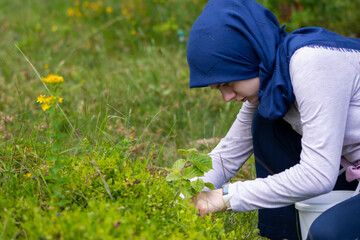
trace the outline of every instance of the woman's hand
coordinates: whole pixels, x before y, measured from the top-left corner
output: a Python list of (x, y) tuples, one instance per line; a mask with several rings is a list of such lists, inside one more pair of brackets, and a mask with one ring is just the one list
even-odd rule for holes
[(210, 213), (222, 212), (226, 210), (227, 208), (223, 199), (222, 189), (219, 189), (215, 190), (202, 192), (197, 195), (197, 197), (194, 197), (193, 202), (195, 206), (199, 211), (200, 216), (204, 217), (206, 215)]

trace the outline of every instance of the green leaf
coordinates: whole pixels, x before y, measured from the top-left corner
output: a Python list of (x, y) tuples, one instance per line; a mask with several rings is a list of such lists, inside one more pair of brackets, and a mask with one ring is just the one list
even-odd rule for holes
[(182, 154), (184, 156), (186, 156), (193, 153), (197, 152), (197, 149), (195, 148), (192, 148), (188, 149), (178, 149), (178, 152)]
[(196, 195), (196, 193), (191, 187), (189, 188), (183, 188), (181, 191), (181, 192), (185, 197), (186, 198), (190, 198)]
[(179, 171), (185, 166), (186, 160), (184, 159), (180, 159), (178, 160), (173, 164), (172, 169), (173, 171), (177, 170)]
[(181, 177), (180, 173), (176, 173), (172, 172), (171, 173), (167, 175), (166, 180), (169, 181), (176, 181), (181, 179)]
[(211, 183), (205, 183), (205, 186), (211, 189), (212, 190), (216, 189), (215, 188), (213, 184)]
[(200, 170), (195, 166), (193, 166), (186, 168), (183, 172), (183, 178), (186, 179), (190, 179), (195, 177), (199, 177), (204, 175), (202, 171)]
[(201, 192), (203, 189), (205, 185), (203, 180), (201, 179), (197, 179), (199, 180), (194, 181), (193, 180), (190, 184), (193, 189), (197, 192)]
[(154, 30), (155, 31), (159, 33), (165, 33), (171, 31), (175, 31), (179, 28), (174, 17), (170, 17), (165, 23), (155, 25), (153, 28)]
[(212, 161), (211, 157), (206, 154), (191, 154), (189, 157), (190, 162), (191, 162), (199, 169), (203, 172), (207, 172), (212, 169)]
[(188, 181), (187, 180), (181, 189), (181, 192), (186, 198), (190, 198), (196, 195), (196, 191), (192, 188), (191, 183)]

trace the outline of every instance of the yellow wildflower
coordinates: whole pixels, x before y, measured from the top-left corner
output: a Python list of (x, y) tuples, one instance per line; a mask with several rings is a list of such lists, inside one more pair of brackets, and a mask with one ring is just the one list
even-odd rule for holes
[(53, 27), (52, 25), (52, 31), (55, 32), (59, 29), (58, 28), (55, 24)]
[(133, 19), (132, 18), (132, 14), (128, 12), (130, 11), (126, 8), (122, 8), (121, 13), (129, 20)]
[(42, 110), (45, 111), (49, 109), (50, 107), (50, 105), (46, 103), (45, 102), (42, 106)]
[(46, 99), (45, 95), (40, 95), (37, 100), (37, 102), (42, 103), (44, 103), (45, 99)]
[(40, 95), (36, 101), (42, 104), (42, 110), (45, 111), (52, 107), (56, 101), (56, 99), (59, 103), (63, 103), (63, 98), (61, 97), (51, 96), (47, 97), (44, 95)]
[(131, 31), (131, 35), (135, 36), (136, 34), (136, 30), (132, 29)]
[(92, 2), (90, 5), (91, 8), (96, 12), (97, 12), (101, 13), (102, 9), (101, 10), (102, 2)]
[(132, 136), (130, 136), (130, 140), (134, 140), (134, 137)]
[(68, 8), (67, 13), (68, 16), (74, 16), (75, 12), (73, 8)]
[(113, 9), (109, 6), (106, 7), (106, 12), (108, 13), (112, 13), (113, 11)]
[(31, 177), (31, 173), (27, 173), (26, 175), (25, 173), (25, 177), (29, 177), (27, 178)]
[(49, 68), (49, 65), (48, 64), (44, 64), (44, 68), (47, 69)]
[(77, 18), (81, 18), (83, 14), (82, 13), (79, 9), (76, 9), (76, 10), (75, 14)]
[(90, 4), (88, 3), (90, 2), (86, 1), (83, 3), (83, 7), (86, 8), (88, 8)]
[(128, 15), (129, 11), (128, 13), (128, 9), (124, 8), (122, 10), (122, 14), (124, 15)]
[(80, 2), (81, 1), (77, 0), (73, 3), (77, 6), (80, 6)]
[(57, 98), (58, 97), (52, 96), (49, 97), (45, 99), (45, 103), (49, 104), (53, 104)]
[(62, 79), (64, 78), (60, 76), (55, 74), (49, 74), (46, 78), (42, 78), (42, 81), (46, 83), (61, 83), (65, 80)]

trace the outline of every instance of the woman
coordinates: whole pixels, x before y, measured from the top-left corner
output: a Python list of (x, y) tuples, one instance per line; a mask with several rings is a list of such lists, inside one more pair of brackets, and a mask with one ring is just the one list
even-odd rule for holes
[[(342, 37), (324, 29), (315, 27), (299, 29), (287, 35), (271, 12), (252, 0), (210, 0), (190, 31), (187, 54), (190, 71), (190, 87), (209, 87), (220, 90), (225, 101), (235, 100), (244, 102), (235, 121), (227, 134), (210, 154), (213, 161), (213, 168), (203, 176), (204, 181), (213, 183), (217, 190), (205, 191), (197, 196), (196, 206), (202, 215), (210, 213), (223, 211), (230, 208), (234, 211), (242, 212), (259, 209), (259, 224), (260, 234), (271, 239), (298, 239), (297, 218), (293, 203), (329, 192), (334, 189), (356, 189), (357, 181), (349, 182), (345, 180), (345, 173), (338, 177), (341, 160), (348, 165), (347, 180), (360, 179), (359, 169), (360, 151), (360, 40)], [(360, 239), (360, 194), (332, 208), (317, 219), (311, 227), (308, 239)], [(223, 187), (253, 153), (255, 157), (257, 178), (253, 180), (232, 183)]]

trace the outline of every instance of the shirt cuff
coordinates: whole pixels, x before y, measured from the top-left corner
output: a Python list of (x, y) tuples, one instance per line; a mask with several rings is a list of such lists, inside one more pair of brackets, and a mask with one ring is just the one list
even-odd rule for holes
[(230, 189), (230, 185), (232, 184), (228, 184), (227, 188), (228, 190), (227, 189), (228, 193), (225, 195), (223, 195), (223, 199), (227, 208), (227, 210), (230, 210), (231, 209), (231, 205), (230, 200), (232, 197), (231, 191)]
[(232, 207), (236, 206), (235, 211), (238, 211), (236, 210), (238, 203), (236, 202), (236, 198), (235, 200), (234, 195), (236, 191), (236, 186), (235, 188), (236, 183), (233, 183), (229, 185), (229, 194), (228, 192), (229, 198), (229, 202), (230, 206), (233, 206), (230, 208), (234, 210), (234, 208)]

